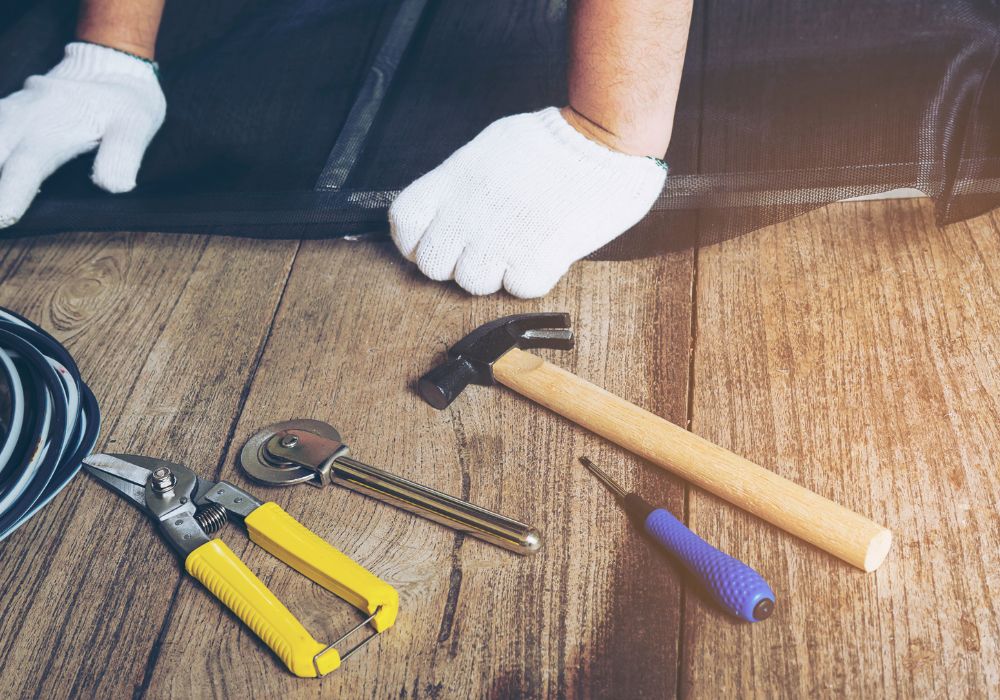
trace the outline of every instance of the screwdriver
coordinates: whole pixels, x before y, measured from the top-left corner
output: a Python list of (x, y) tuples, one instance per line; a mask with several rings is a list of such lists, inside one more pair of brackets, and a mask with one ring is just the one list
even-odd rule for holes
[(635, 525), (643, 529), (682, 564), (685, 569), (698, 580), (720, 606), (733, 616), (749, 622), (761, 621), (770, 616), (775, 607), (775, 595), (764, 579), (751, 567), (712, 546), (691, 531), (667, 510), (651, 506), (635, 493), (628, 493), (607, 474), (583, 455), (579, 461), (598, 477), (616, 497)]

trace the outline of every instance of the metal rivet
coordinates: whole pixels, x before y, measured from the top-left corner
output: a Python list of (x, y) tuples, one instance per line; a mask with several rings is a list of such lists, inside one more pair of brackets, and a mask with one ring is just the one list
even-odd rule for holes
[(171, 470), (165, 467), (158, 467), (151, 472), (150, 481), (151, 486), (154, 492), (160, 493), (164, 493), (171, 490), (176, 482), (176, 478)]
[(280, 446), (287, 448), (294, 448), (299, 442), (298, 436), (294, 435), (287, 435), (282, 437), (280, 441)]
[(183, 520), (176, 520), (175, 523), (176, 526), (179, 526), (183, 524)]
[(234, 500), (235, 503), (241, 503), (243, 500), (243, 498), (241, 497), (236, 497)]

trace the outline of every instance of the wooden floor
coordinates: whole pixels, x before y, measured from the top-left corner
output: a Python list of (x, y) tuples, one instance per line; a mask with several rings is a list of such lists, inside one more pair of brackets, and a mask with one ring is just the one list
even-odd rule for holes
[[(0, 697), (335, 697), (354, 698), (589, 697), (977, 697), (1000, 692), (1000, 213), (938, 230), (926, 201), (844, 203), (729, 241), (640, 262), (578, 264), (547, 299), (528, 303), (498, 295), (481, 300), (420, 277), (385, 244), (338, 241), (262, 241), (170, 235), (71, 235), (1, 243), (0, 304), (29, 315), (67, 343), (100, 401), (105, 421), (98, 449), (163, 456), (277, 501), (294, 516), (398, 588), (403, 605), (397, 625), (323, 681), (295, 679), (251, 633), (188, 576), (145, 518), (83, 473), (36, 518), (0, 545)], [(570, 370), (893, 528), (897, 541), (884, 567), (868, 576), (595, 438), (503, 389), (474, 387), (444, 413), (422, 404), (410, 386), (449, 343), (493, 316), (533, 310), (570, 311), (580, 340), (574, 352), (545, 355)], [(343, 490), (269, 489), (247, 483), (234, 463), (243, 441), (265, 424), (295, 417), (321, 418), (337, 425), (357, 457), (535, 524), (545, 533), (544, 550), (523, 559)], [(759, 569), (779, 594), (775, 616), (757, 625), (735, 624), (684, 583), (670, 562), (633, 534), (607, 493), (574, 462), (582, 452), (685, 519), (696, 532)], [(248, 542), (232, 524), (222, 535), (321, 640), (332, 638), (353, 619), (345, 605)]]

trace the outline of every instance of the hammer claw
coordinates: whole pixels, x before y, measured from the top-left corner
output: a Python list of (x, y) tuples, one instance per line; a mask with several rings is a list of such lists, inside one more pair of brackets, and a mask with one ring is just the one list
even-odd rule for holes
[(561, 349), (572, 349), (574, 345), (574, 336), (572, 330), (566, 329), (528, 330), (521, 334), (522, 341), (519, 345), (524, 349), (540, 348)]
[(511, 320), (508, 325), (522, 330), (522, 333), (526, 331), (544, 329), (568, 329), (571, 325), (570, 314), (563, 312), (543, 312), (539, 313), (522, 314), (506, 318)]

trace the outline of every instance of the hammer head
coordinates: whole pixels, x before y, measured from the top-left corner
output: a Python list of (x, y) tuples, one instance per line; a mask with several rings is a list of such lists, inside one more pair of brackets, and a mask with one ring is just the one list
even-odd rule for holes
[(437, 409), (445, 409), (469, 383), (485, 385), (494, 384), (493, 363), (513, 347), (524, 349), (539, 348), (572, 349), (574, 342), (569, 313), (532, 313), (507, 316), (480, 326), (447, 350), (447, 361), (425, 374), (419, 381), (418, 390), (422, 398)]

